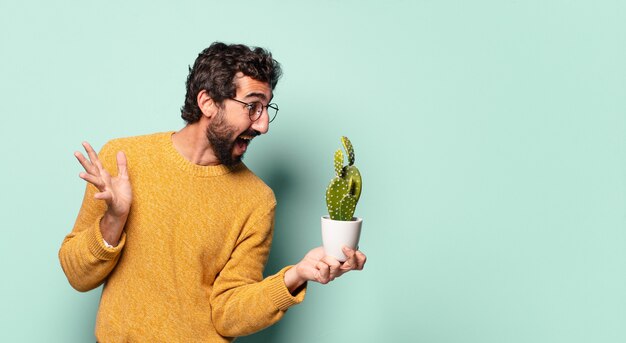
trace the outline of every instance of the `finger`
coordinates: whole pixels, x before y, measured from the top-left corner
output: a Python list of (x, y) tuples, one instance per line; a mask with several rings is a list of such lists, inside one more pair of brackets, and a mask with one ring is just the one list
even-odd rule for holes
[(362, 270), (367, 260), (367, 257), (362, 252), (358, 251), (356, 251), (357, 263), (357, 267), (354, 269), (358, 270)]
[(86, 141), (82, 143), (82, 144), (86, 151), (89, 157), (89, 159), (92, 165), (96, 166), (97, 167), (92, 169), (94, 175), (99, 176), (100, 172), (103, 168), (99, 160), (95, 151), (91, 145), (87, 142)]
[(98, 175), (102, 174), (103, 175), (106, 171), (102, 163), (99, 159), (96, 158), (95, 162), (94, 160), (93, 162), (96, 167), (97, 167)]
[(93, 167), (93, 165), (85, 158), (83, 154), (77, 151), (73, 153), (75, 154), (74, 155), (85, 170), (85, 171), (90, 172)]
[(82, 144), (89, 157), (89, 159), (93, 162), (97, 160), (97, 155), (95, 151), (91, 145), (86, 141), (85, 140)]
[(95, 194), (94, 197), (95, 199), (109, 201), (107, 200), (112, 200), (112, 195), (110, 191), (103, 191), (105, 192), (100, 192)]
[(330, 271), (330, 267), (326, 264), (325, 263), (320, 261), (316, 264), (316, 268), (318, 271), (318, 276), (317, 281), (322, 284), (325, 284), (329, 282)]
[(125, 154), (121, 151), (119, 151), (116, 156), (117, 160), (118, 170), (118, 176), (123, 177), (128, 177), (127, 166), (127, 160)]
[(313, 249), (308, 252), (307, 255), (308, 256), (316, 260), (320, 260), (326, 255), (323, 247), (321, 246)]
[(98, 188), (100, 191), (104, 185), (102, 182), (101, 178), (90, 175), (92, 174), (81, 172), (83, 173), (79, 173), (79, 177), (84, 180), (88, 182)]
[(345, 271), (354, 269), (355, 266), (357, 266), (357, 262), (355, 254), (355, 250), (349, 248), (344, 246), (342, 250), (343, 250), (343, 252), (347, 257), (346, 261), (341, 265), (341, 269)]
[(107, 189), (112, 189), (112, 182), (110, 174), (104, 169), (102, 169), (101, 172), (100, 179), (102, 180), (101, 183), (103, 184), (104, 188), (100, 190)]
[(330, 279), (331, 281), (335, 279), (336, 277), (340, 275), (340, 271), (341, 263), (340, 263), (333, 257), (329, 256), (325, 256), (321, 261), (329, 266), (329, 273)]

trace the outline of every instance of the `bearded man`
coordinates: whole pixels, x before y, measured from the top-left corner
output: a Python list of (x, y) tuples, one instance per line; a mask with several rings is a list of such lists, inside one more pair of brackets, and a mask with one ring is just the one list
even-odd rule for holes
[(61, 265), (71, 285), (79, 291), (88, 291), (104, 283), (96, 321), (95, 334), (98, 342), (228, 342), (239, 336), (251, 334), (279, 321), (289, 307), (304, 301), (307, 280), (325, 284), (351, 270), (361, 270), (367, 258), (359, 251), (345, 249), (348, 260), (343, 263), (325, 255), (321, 247), (310, 250), (300, 262), (264, 279), (262, 273), (270, 251), (276, 203), (273, 191), (246, 167), (241, 160), (253, 138), (267, 132), (278, 111), (278, 106), (270, 102), (281, 72), (279, 64), (266, 49), (216, 42), (199, 54), (188, 76), (186, 97), (181, 112), (186, 124), (181, 130), (112, 140), (105, 144), (98, 155), (87, 142), (82, 143), (88, 157), (79, 152), (74, 153), (84, 170), (79, 176), (87, 182), (87, 189), (73, 230), (65, 237), (59, 252)]

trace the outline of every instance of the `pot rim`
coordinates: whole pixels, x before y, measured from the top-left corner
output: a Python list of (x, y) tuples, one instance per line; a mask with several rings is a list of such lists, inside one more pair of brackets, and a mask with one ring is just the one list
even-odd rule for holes
[(324, 220), (334, 222), (362, 222), (363, 220), (363, 218), (354, 216), (353, 215), (352, 220), (344, 221), (340, 220), (336, 220), (330, 219), (330, 214), (329, 216), (328, 214), (321, 217), (323, 221)]

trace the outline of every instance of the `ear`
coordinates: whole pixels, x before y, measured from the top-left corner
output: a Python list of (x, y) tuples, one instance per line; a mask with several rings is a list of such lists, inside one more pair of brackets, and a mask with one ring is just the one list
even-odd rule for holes
[(212, 98), (209, 95), (206, 90), (201, 90), (197, 96), (197, 102), (198, 106), (201, 110), (204, 116), (210, 119), (216, 114), (218, 109)]

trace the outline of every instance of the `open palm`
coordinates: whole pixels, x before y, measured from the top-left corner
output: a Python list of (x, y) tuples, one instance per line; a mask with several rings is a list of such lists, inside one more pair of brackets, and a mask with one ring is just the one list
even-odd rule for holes
[(81, 178), (95, 186), (100, 191), (95, 194), (95, 198), (106, 201), (108, 208), (112, 215), (123, 217), (128, 215), (132, 200), (132, 189), (128, 174), (126, 157), (123, 152), (118, 152), (116, 158), (117, 158), (118, 176), (112, 177), (103, 166), (94, 150), (89, 143), (83, 141), (83, 145), (90, 159), (87, 159), (81, 152), (74, 152), (76, 157), (85, 170), (79, 174)]

